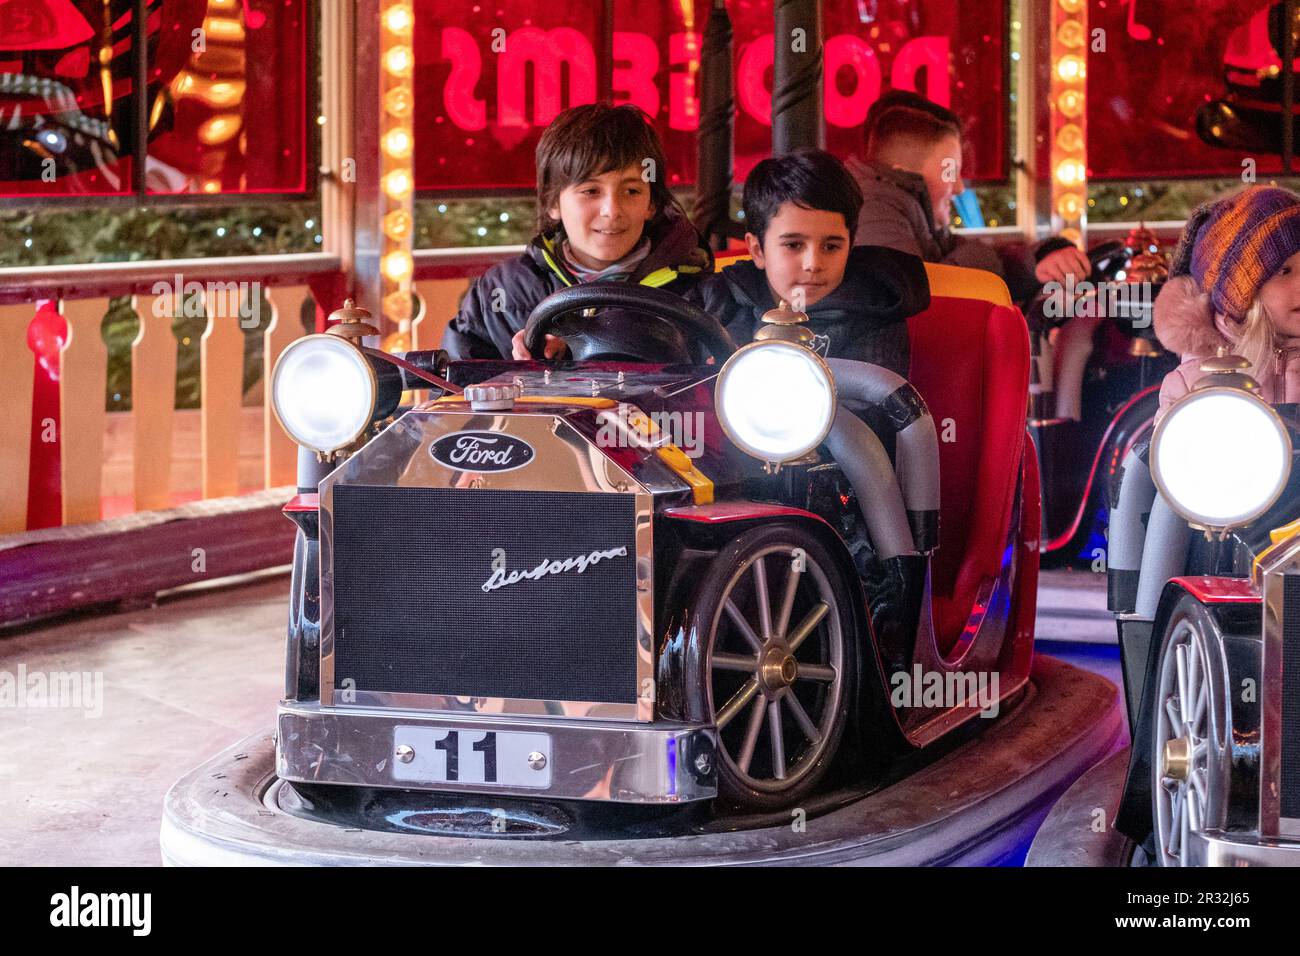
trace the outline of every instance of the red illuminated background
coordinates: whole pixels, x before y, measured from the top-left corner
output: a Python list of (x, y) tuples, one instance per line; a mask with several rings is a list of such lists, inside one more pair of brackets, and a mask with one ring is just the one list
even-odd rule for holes
[[(134, 192), (137, 158), (146, 158), (145, 194), (300, 194), (312, 189), (309, 131), (316, 106), (309, 37), (321, 0), (238, 0), (235, 10), (203, 0), (0, 0), (0, 194), (15, 196), (110, 195)], [(568, 5), (546, 0), (449, 3), (445, 0), (413, 0), (416, 12), (416, 181), (424, 193), (530, 188), (534, 182), (533, 151), (542, 127), (561, 107), (594, 100), (601, 88), (603, 4)], [(1267, 0), (1090, 0), (1090, 28), (1105, 30), (1106, 50), (1089, 55), (1088, 137), (1091, 176), (1100, 180), (1240, 174), (1242, 156), (1206, 144), (1194, 132), (1197, 109), (1233, 88), (1268, 95), (1280, 64), (1268, 34)], [(970, 130), (966, 172), (975, 182), (1004, 182), (1008, 175), (1009, 88), (1008, 13), (1006, 4), (947, 0), (824, 0), (827, 146), (842, 157), (860, 149), (862, 116), (881, 90), (897, 85), (918, 89), (961, 114)], [(651, 114), (666, 144), (673, 183), (694, 180), (699, 44), (709, 4), (696, 1), (613, 0), (612, 94), (616, 102), (634, 102)], [(771, 0), (731, 0), (737, 100), (735, 169), (738, 180), (770, 150)], [(148, 57), (146, 149), (138, 147), (134, 74), (137, 55)], [(218, 15), (237, 22), (236, 35), (209, 35), (206, 51), (193, 50), (193, 31)], [(136, 50), (133, 19), (144, 13), (148, 49)], [(59, 169), (54, 182), (42, 180), (42, 159), (52, 155)], [(1280, 169), (1277, 155), (1254, 156), (1262, 173)], [(101, 69), (99, 48), (110, 50)]]
[[(534, 181), (533, 151), (542, 128), (560, 108), (596, 98), (602, 27), (599, 6), (574, 9), (548, 2), (476, 3), (453, 24), (438, 17), (439, 0), (417, 0), (417, 118), (416, 180), (420, 189), (475, 189), (530, 186)], [(825, 6), (826, 110), (828, 147), (844, 156), (860, 147), (863, 117), (881, 90), (897, 84), (918, 88), (961, 113), (970, 126), (972, 149), (970, 172), (978, 180), (1002, 180), (1006, 176), (1005, 11), (1001, 4), (959, 4), (954, 0), (885, 0), (881, 2), (828, 2)], [(709, 4), (615, 0), (613, 21), (614, 57), (612, 90), (614, 102), (633, 102), (651, 114), (667, 148), (673, 183), (694, 180), (699, 42)], [(770, 105), (773, 18), (770, 0), (733, 0), (728, 8), (733, 20), (737, 107), (735, 164), (739, 179), (771, 150)]]

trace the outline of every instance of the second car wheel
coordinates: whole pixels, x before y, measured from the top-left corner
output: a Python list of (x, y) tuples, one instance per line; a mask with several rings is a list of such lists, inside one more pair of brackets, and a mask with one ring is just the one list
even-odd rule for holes
[(710, 562), (696, 595), (694, 659), (686, 675), (689, 707), (716, 724), (719, 735), (718, 774), (720, 799), (728, 805), (753, 812), (792, 808), (813, 789), (829, 767), (842, 739), (856, 692), (857, 642), (848, 589), (840, 565), (815, 534), (794, 523), (782, 522), (755, 527), (730, 540)]
[(1190, 595), (1184, 595), (1171, 613), (1160, 650), (1153, 715), (1152, 788), (1156, 863), (1165, 866), (1188, 866), (1190, 834), (1201, 830), (1222, 828), (1226, 815), (1226, 797), (1229, 785), (1229, 731), (1228, 696), (1222, 642), (1212, 614)]

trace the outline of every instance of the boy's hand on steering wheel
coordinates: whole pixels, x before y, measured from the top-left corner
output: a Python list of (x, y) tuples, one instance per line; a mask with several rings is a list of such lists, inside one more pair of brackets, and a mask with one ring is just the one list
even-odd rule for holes
[(1053, 281), (1064, 284), (1067, 275), (1073, 274), (1076, 280), (1086, 279), (1092, 271), (1092, 265), (1086, 254), (1076, 247), (1070, 246), (1055, 251), (1044, 257), (1037, 265), (1035, 271), (1035, 279), (1042, 284)]
[[(559, 358), (567, 349), (564, 340), (556, 336), (547, 334), (545, 337), (544, 358), (549, 359)], [(512, 338), (512, 358), (519, 360), (529, 360), (534, 358), (524, 345), (525, 331), (521, 329)]]

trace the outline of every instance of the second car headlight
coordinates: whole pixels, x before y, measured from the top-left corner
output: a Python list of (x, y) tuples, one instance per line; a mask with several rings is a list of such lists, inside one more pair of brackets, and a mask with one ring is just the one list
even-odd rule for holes
[(1262, 400), (1237, 388), (1215, 387), (1194, 391), (1171, 408), (1158, 424), (1153, 435), (1150, 458), (1153, 477), (1170, 505), (1184, 518), (1204, 528), (1225, 529), (1244, 525), (1263, 514), (1276, 500), (1289, 479), (1293, 446), (1288, 432), (1276, 412)]
[(352, 444), (370, 425), (376, 404), (378, 387), (375, 371), (363, 352), (341, 337), (316, 333), (294, 341), (280, 355), (272, 374), (270, 393), (274, 410), (282, 426), (295, 442), (322, 454), (327, 454)]
[(771, 340), (753, 343), (740, 349), (725, 363), (719, 375), (715, 393), (715, 405), (719, 420), (728, 437), (747, 453), (766, 462), (781, 463), (800, 458), (819, 446), (831, 428), (837, 406), (834, 376), (822, 358), (804, 346)]

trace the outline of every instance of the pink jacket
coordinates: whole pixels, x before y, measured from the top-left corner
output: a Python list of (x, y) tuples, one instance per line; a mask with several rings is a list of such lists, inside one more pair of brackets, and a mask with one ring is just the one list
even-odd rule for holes
[[(1201, 362), (1214, 354), (1220, 345), (1235, 345), (1239, 335), (1231, 323), (1221, 315), (1214, 314), (1207, 295), (1201, 292), (1192, 277), (1184, 275), (1168, 280), (1154, 303), (1154, 330), (1161, 344), (1182, 358), (1182, 363), (1164, 378), (1161, 389), (1159, 415), (1163, 413), (1207, 374), (1200, 369)], [(1261, 397), (1273, 404), (1300, 402), (1300, 339), (1286, 342), (1278, 351), (1274, 371), (1261, 379)]]

